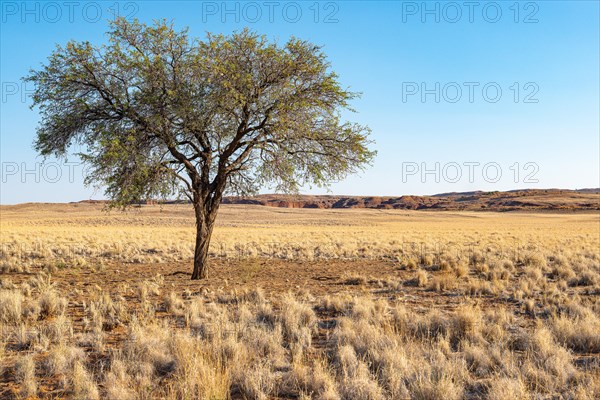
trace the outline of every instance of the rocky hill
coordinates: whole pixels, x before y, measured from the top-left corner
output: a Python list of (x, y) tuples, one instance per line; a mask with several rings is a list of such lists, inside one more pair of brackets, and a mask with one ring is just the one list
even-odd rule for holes
[(446, 193), (429, 196), (406, 196), (394, 197), (360, 196), (316, 195), (261, 195), (250, 197), (227, 197), (223, 200), (223, 204), (252, 204), (276, 207), (299, 208), (365, 208), (388, 209), (431, 210), (471, 210), (494, 211), (516, 211), (520, 210), (545, 211), (589, 211), (600, 210), (600, 189), (565, 190), (557, 189), (529, 189), (503, 192), (481, 192)]
[[(408, 195), (402, 196), (353, 196), (331, 195), (293, 195), (269, 194), (245, 197), (228, 196), (223, 199), (222, 204), (245, 204), (287, 208), (308, 208), (331, 209), (358, 208), (418, 210), (489, 211), (600, 211), (600, 189), (583, 189), (577, 190), (555, 189), (525, 189), (501, 192), (497, 191), (491, 192), (478, 191), (468, 192), (454, 192), (425, 196)], [(148, 201), (143, 204), (155, 205), (160, 203), (165, 204), (183, 204), (187, 201)], [(80, 203), (106, 203), (106, 200), (84, 200)]]

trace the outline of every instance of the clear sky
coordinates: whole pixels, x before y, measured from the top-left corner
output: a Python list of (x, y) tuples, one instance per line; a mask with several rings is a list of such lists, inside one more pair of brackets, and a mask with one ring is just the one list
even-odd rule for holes
[[(331, 187), (331, 193), (354, 195), (430, 194), (453, 191), (486, 190), (508, 190), (518, 188), (583, 188), (600, 186), (599, 1), (459, 1), (455, 2), (417, 1), (258, 1), (254, 2), (158, 1), (75, 1), (1, 1), (1, 80), (2, 86), (0, 140), (1, 175), (0, 203), (61, 202), (103, 198), (103, 193), (82, 185), (85, 170), (73, 156), (67, 164), (38, 157), (32, 147), (39, 115), (30, 108), (29, 90), (19, 80), (32, 68), (39, 68), (57, 44), (73, 39), (99, 44), (105, 41), (107, 22), (114, 13), (145, 22), (165, 18), (174, 21), (177, 27), (189, 27), (192, 35), (203, 37), (208, 32), (229, 33), (247, 26), (283, 43), (292, 35), (322, 45), (343, 85), (364, 94), (353, 105), (358, 112), (347, 117), (371, 127), (378, 155), (372, 167)], [(327, 193), (322, 189), (305, 189), (303, 193)]]

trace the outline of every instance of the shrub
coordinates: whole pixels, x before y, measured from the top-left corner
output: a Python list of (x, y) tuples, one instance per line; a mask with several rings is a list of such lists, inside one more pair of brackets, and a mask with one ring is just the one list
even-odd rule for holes
[(15, 370), (16, 380), (19, 384), (21, 388), (21, 395), (25, 397), (35, 397), (37, 393), (38, 386), (35, 374), (35, 362), (32, 354), (28, 354), (30, 355), (23, 356), (18, 360), (15, 366)]
[(23, 297), (21, 293), (16, 291), (12, 291), (0, 290), (0, 322), (11, 325), (17, 325), (21, 322), (22, 314), (23, 301)]
[(43, 317), (55, 317), (64, 313), (67, 305), (66, 299), (62, 298), (53, 290), (44, 290), (40, 296), (38, 302), (40, 310), (40, 315)]

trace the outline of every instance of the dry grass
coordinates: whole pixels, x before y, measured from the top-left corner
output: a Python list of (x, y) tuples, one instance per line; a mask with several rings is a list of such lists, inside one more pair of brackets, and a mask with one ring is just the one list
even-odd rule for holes
[[(262, 399), (281, 398), (320, 399), (466, 399), (600, 398), (600, 351), (600, 263), (599, 215), (426, 213), (366, 210), (281, 210), (226, 206), (217, 227), (213, 256), (236, 268), (228, 278), (199, 283), (161, 273), (169, 261), (189, 265), (193, 227), (189, 212), (178, 206), (161, 212), (154, 206), (126, 214), (101, 215), (92, 205), (52, 206), (24, 214), (35, 206), (3, 207), (0, 256), (0, 395), (8, 398), (147, 399)], [(306, 265), (301, 260), (339, 266), (313, 279), (292, 280)], [(286, 268), (275, 282), (262, 277), (272, 264)], [(141, 262), (144, 277), (130, 276)]]

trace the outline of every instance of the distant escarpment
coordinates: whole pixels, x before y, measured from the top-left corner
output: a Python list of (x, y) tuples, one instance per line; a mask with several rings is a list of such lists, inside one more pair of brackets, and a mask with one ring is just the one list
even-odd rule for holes
[(292, 208), (308, 208), (331, 209), (358, 208), (422, 210), (450, 210), (513, 211), (525, 210), (540, 211), (589, 211), (600, 210), (600, 189), (565, 190), (557, 189), (530, 189), (502, 192), (482, 192), (445, 193), (429, 196), (350, 196), (328, 195), (281, 195), (273, 194), (248, 197), (225, 197), (222, 204), (250, 204), (275, 207)]

